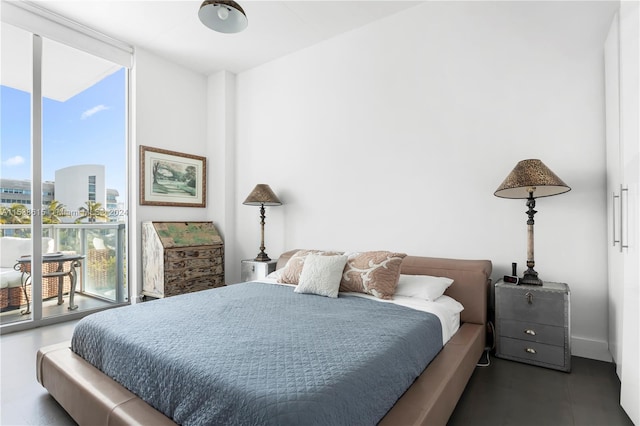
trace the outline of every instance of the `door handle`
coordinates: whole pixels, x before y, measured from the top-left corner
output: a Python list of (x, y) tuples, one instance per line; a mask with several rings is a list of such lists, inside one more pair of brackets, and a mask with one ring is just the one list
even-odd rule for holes
[[(628, 241), (628, 235), (624, 238), (626, 231), (628, 234), (628, 227), (624, 225), (626, 220), (628, 219), (628, 188), (624, 188), (621, 184), (620, 189), (620, 251), (629, 248)], [(624, 193), (627, 197), (622, 197)], [(624, 198), (626, 198), (626, 203), (624, 202)], [(627, 211), (626, 213), (625, 215), (625, 210)]]
[(620, 243), (620, 240), (615, 237), (617, 237), (616, 216), (616, 198), (620, 203), (620, 195), (616, 195), (615, 192), (612, 192), (612, 240), (613, 238), (612, 244), (614, 248), (617, 243)]

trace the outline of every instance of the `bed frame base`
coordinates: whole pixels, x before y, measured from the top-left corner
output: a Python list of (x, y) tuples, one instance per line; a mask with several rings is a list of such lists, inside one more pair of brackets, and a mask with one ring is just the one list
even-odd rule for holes
[(475, 368), (478, 361), (482, 355), (485, 345), (485, 330), (483, 326), (477, 324), (465, 323), (446, 345), (429, 366), (417, 379), (380, 422), (379, 426), (389, 426), (406, 425), (419, 426), (446, 425)]
[(42, 385), (79, 425), (104, 425), (115, 426), (138, 425), (176, 425), (173, 421), (159, 412), (118, 383), (114, 381), (70, 350), (70, 342), (40, 348), (37, 354), (37, 379)]
[[(156, 410), (135, 395), (72, 352), (69, 342), (41, 348), (37, 354), (37, 379), (79, 425), (123, 426), (128, 425), (175, 425), (173, 421)], [(411, 425), (445, 425), (456, 405), (484, 349), (485, 328), (479, 324), (465, 323), (421, 375), (380, 422), (380, 426)]]

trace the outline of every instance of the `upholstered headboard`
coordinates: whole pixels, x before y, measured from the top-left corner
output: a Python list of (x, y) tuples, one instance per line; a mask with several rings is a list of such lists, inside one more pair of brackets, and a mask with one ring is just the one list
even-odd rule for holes
[[(442, 276), (454, 279), (453, 283), (444, 293), (460, 302), (465, 308), (461, 315), (461, 321), (482, 324), (487, 324), (487, 306), (488, 292), (492, 270), (492, 263), (488, 260), (475, 260), (406, 256), (403, 261), (400, 273), (410, 275), (421, 275)], [(291, 256), (299, 250), (295, 249), (284, 253), (278, 258), (277, 269), (282, 268)]]

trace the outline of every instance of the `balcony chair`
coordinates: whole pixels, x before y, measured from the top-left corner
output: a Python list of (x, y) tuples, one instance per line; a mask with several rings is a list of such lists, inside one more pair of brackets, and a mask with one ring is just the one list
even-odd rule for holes
[[(8, 237), (0, 237), (0, 311), (6, 311), (16, 309), (27, 303), (27, 296), (31, 301), (31, 284), (27, 285), (26, 289), (22, 289), (22, 270), (15, 270), (14, 267), (20, 257), (31, 254), (31, 247), (32, 241), (30, 238)], [(58, 278), (42, 278), (42, 296), (43, 300), (49, 299), (58, 296)], [(54, 239), (46, 237), (42, 239), (42, 253), (50, 253), (54, 252)], [(43, 274), (55, 271), (57, 265), (49, 263), (43, 263)], [(63, 294), (69, 294), (71, 283), (69, 278), (65, 276), (63, 284)], [(66, 269), (71, 265), (63, 265)], [(30, 272), (30, 269), (23, 272)]]

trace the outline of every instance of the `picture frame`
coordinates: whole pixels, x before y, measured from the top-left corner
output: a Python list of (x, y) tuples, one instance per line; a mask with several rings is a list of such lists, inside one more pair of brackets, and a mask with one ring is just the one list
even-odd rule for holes
[(206, 158), (204, 157), (140, 145), (140, 205), (192, 207), (206, 207)]

